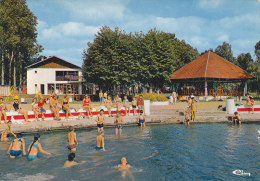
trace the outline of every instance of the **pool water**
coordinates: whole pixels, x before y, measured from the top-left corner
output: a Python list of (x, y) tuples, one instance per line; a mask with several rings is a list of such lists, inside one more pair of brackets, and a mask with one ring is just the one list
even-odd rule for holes
[[(67, 143), (66, 138), (67, 132), (56, 132), (42, 133), (40, 141), (44, 149), (54, 154), (51, 156), (41, 154), (37, 160), (30, 162), (24, 157), (13, 160), (8, 158), (7, 150), (10, 143), (0, 143), (0, 180), (96, 180), (166, 180), (260, 180), (260, 124), (255, 123), (247, 124), (242, 124), (240, 127), (225, 123), (203, 123), (199, 124), (193, 124), (189, 126), (172, 124), (170, 125), (150, 125), (143, 129), (133, 126), (123, 128), (123, 135), (120, 137), (116, 137), (114, 128), (105, 128), (105, 143), (106, 151), (95, 151), (97, 129), (92, 129), (76, 130), (79, 143), (77, 148), (76, 161), (87, 160), (85, 164), (71, 168), (62, 168), (63, 164), (67, 158), (68, 152), (66, 147)], [(123, 156), (127, 157), (128, 163), (134, 167), (129, 171), (119, 171), (115, 167)], [(241, 176), (231, 173), (238, 169), (251, 174), (250, 176)], [(24, 135), (27, 149), (33, 138), (33, 135)]]

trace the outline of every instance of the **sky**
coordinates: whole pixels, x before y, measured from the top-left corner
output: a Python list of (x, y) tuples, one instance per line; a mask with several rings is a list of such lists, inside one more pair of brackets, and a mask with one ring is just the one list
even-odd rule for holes
[(225, 41), (231, 44), (234, 56), (244, 53), (250, 52), (254, 59), (254, 46), (260, 39), (260, 0), (27, 0), (28, 6), (38, 19), (37, 32), (38, 30), (38, 43), (44, 46), (44, 50), (40, 55), (49, 56), (57, 56), (75, 64), (81, 66), (83, 61), (82, 56), (83, 50), (88, 48), (87, 43), (93, 41), (100, 27), (107, 25), (113, 29), (117, 27), (128, 32), (146, 32), (154, 28), (165, 32), (174, 33), (176, 37), (190, 44), (200, 52), (210, 49), (214, 49)]

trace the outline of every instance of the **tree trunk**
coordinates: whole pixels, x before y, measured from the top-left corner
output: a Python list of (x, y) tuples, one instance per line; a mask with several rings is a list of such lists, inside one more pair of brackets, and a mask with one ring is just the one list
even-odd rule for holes
[(1, 85), (4, 85), (4, 53), (2, 50), (2, 63), (1, 76)]
[(16, 59), (14, 57), (13, 62), (14, 62), (13, 67), (14, 67), (13, 70), (14, 74), (13, 72), (13, 86), (17, 87), (16, 86), (16, 61), (15, 63)]
[(10, 60), (9, 67), (9, 84), (11, 87), (12, 81), (12, 64), (14, 57), (14, 53), (12, 50), (11, 55), (11, 59), (9, 54), (9, 56), (8, 56)]

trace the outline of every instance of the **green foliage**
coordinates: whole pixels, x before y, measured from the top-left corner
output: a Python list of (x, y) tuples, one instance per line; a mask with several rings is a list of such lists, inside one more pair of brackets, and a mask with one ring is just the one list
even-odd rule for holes
[[(169, 101), (169, 100), (166, 96), (162, 94), (150, 93), (144, 93), (146, 94), (141, 94), (143, 95), (143, 99), (146, 100), (150, 100), (152, 102), (160, 102)], [(139, 97), (139, 95), (136, 95), (136, 97)]]
[(215, 50), (215, 53), (220, 56), (229, 61), (233, 63), (235, 63), (235, 58), (233, 56), (232, 46), (229, 43), (223, 42), (223, 44), (218, 46)]
[(152, 88), (160, 88), (169, 84), (171, 74), (178, 69), (187, 63), (198, 57), (198, 51), (183, 41), (177, 39), (174, 34), (162, 32), (155, 29), (151, 30), (146, 34), (141, 32), (137, 33), (126, 33), (118, 28), (112, 30), (107, 26), (103, 26), (95, 36), (93, 43), (88, 43), (89, 48), (83, 52), (83, 73), (87, 81), (112, 90), (116, 86), (127, 87), (135, 85), (143, 85), (143, 87)]
[(21, 85), (24, 81), (25, 74), (26, 72), (24, 68), (26, 64), (30, 59), (33, 56), (42, 50), (42, 46), (37, 44), (37, 32), (36, 27), (37, 23), (37, 19), (30, 10), (27, 6), (25, 0), (0, 0), (0, 31), (1, 63), (1, 84), (17, 85), (17, 83)]
[(238, 54), (237, 60), (238, 64), (242, 69), (247, 71), (250, 72), (252, 71), (253, 61), (253, 60), (250, 53), (243, 53), (239, 55)]

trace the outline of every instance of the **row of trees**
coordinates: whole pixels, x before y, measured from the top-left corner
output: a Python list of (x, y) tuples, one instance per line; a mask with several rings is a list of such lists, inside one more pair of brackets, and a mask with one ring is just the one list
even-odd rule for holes
[(25, 0), (0, 0), (0, 58), (1, 56), (0, 65), (1, 71), (0, 75), (1, 79), (1, 85), (11, 85), (20, 86), (25, 84), (26, 78), (25, 80), (26, 74), (25, 66), (31, 63), (31, 59), (41, 51), (43, 50), (41, 45), (37, 44), (37, 31), (36, 27), (37, 23), (37, 19), (30, 10), (27, 6)]
[(155, 29), (150, 30), (146, 34), (142, 32), (128, 33), (117, 28), (113, 30), (107, 26), (103, 26), (95, 36), (93, 43), (88, 43), (89, 48), (83, 52), (83, 72), (86, 79), (89, 82), (95, 83), (104, 89), (113, 89), (116, 87), (120, 86), (121, 88), (128, 87), (135, 85), (141, 85), (148, 88), (161, 88), (169, 84), (171, 73), (188, 63), (199, 56), (198, 51), (184, 41), (176, 38), (175, 34), (162, 32)]

